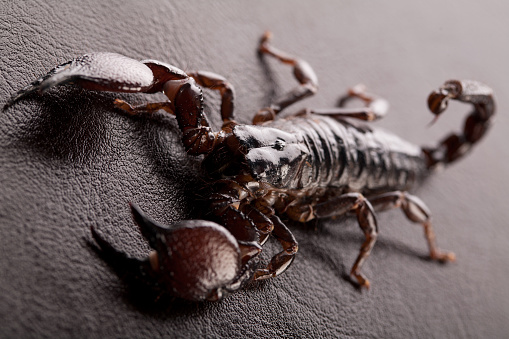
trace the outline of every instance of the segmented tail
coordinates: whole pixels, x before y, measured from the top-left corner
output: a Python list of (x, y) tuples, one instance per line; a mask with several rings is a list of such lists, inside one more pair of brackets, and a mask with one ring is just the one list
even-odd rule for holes
[(466, 80), (461, 81), (455, 80), (450, 80), (437, 90), (431, 93), (428, 98), (428, 105), (431, 111), (438, 117), (447, 108), (449, 99), (457, 100), (463, 102), (472, 104), (474, 111), (466, 118), (462, 133), (452, 133), (440, 141), (436, 147), (423, 147), (423, 150), (427, 157), (428, 164), (428, 168), (433, 168), (440, 164), (445, 165), (453, 162), (460, 158), (472, 148), (486, 133), (490, 125), (490, 120), (495, 112), (495, 105), (492, 88), (476, 81)]

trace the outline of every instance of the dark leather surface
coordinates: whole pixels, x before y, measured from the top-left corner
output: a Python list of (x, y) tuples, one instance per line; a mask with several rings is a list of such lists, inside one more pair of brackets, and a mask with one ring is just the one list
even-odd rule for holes
[[(308, 60), (319, 76), (320, 93), (294, 108), (331, 106), (347, 87), (362, 82), (391, 102), (390, 115), (377, 124), (415, 142), (431, 144), (451, 129), (458, 129), (465, 107), (456, 104), (433, 128), (424, 127), (432, 118), (424, 106), (427, 93), (449, 78), (473, 78), (492, 85), (497, 95), (499, 114), (491, 132), (468, 158), (437, 175), (416, 191), (433, 211), (439, 245), (457, 253), (457, 263), (442, 266), (425, 259), (426, 248), (421, 229), (406, 221), (399, 210), (379, 215), (380, 238), (364, 270), (372, 282), (371, 291), (359, 291), (345, 279), (363, 238), (354, 220), (329, 220), (292, 228), (300, 246), (296, 261), (285, 274), (274, 280), (258, 283), (215, 304), (164, 300), (156, 303), (129, 287), (90, 249), (90, 226), (94, 226), (120, 249), (142, 258), (149, 249), (131, 220), (127, 203), (134, 200), (155, 219), (167, 224), (199, 214), (194, 193), (200, 185), (199, 160), (184, 153), (175, 119), (161, 115), (151, 120), (122, 116), (113, 109), (112, 101), (118, 95), (86, 91), (70, 87), (55, 88), (42, 97), (33, 96), (0, 114), (0, 337), (271, 337), (500, 338), (509, 335), (509, 276), (508, 181), (507, 115), (508, 5), (502, 2), (432, 1), (417, 5), (402, 1), (374, 4), (351, 2), (309, 3), (302, 1), (236, 3), (232, 2), (86, 2), (36, 1), (16, 2), (1, 0), (0, 9), (0, 105), (14, 92), (57, 64), (87, 52), (102, 51), (116, 52), (138, 59), (151, 58), (171, 63), (182, 68), (212, 70), (227, 77), (236, 88), (236, 113), (240, 122), (248, 123), (256, 110), (295, 84), (289, 69), (274, 62), (261, 63), (255, 51), (258, 39), (266, 28), (275, 32), (275, 45)], [(218, 126), (218, 96), (208, 93), (206, 100), (212, 121)], [(164, 98), (158, 95), (119, 95), (136, 103)], [(269, 254), (278, 248), (271, 242), (266, 248)]]

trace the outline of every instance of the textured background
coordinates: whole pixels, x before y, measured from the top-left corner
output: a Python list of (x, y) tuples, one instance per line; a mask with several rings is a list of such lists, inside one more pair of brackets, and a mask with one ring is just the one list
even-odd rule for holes
[[(310, 3), (303, 1), (195, 1), (170, 3), (162, 1), (12, 1), (0, 1), (0, 106), (15, 91), (57, 64), (89, 51), (112, 51), (138, 59), (151, 58), (168, 62), (184, 69), (209, 69), (227, 77), (236, 88), (238, 121), (248, 123), (256, 110), (267, 104), (270, 97), (295, 86), (288, 68), (271, 61), (265, 67), (256, 56), (257, 40), (265, 29), (274, 31), (276, 45), (309, 61), (318, 75), (321, 84), (319, 94), (294, 108), (331, 106), (346, 88), (361, 81), (392, 103), (389, 117), (376, 123), (418, 143), (432, 143), (450, 130), (458, 129), (466, 107), (457, 104), (432, 129), (425, 126), (432, 118), (425, 108), (426, 95), (448, 78), (473, 78), (492, 85), (497, 95), (499, 114), (489, 135), (469, 157), (438, 175), (416, 192), (433, 211), (439, 245), (456, 253), (459, 261), (450, 265), (441, 265), (425, 260), (426, 248), (421, 229), (407, 222), (399, 210), (379, 215), (380, 238), (364, 270), (371, 280), (372, 290), (361, 293), (344, 278), (357, 254), (363, 236), (353, 220), (328, 221), (292, 227), (301, 247), (296, 261), (282, 277), (252, 286), (218, 303), (153, 302), (132, 291), (88, 246), (90, 226), (95, 226), (119, 248), (141, 257), (149, 250), (130, 219), (127, 201), (135, 201), (157, 220), (167, 223), (196, 216), (194, 191), (199, 185), (199, 161), (184, 154), (175, 120), (162, 116), (151, 121), (122, 117), (111, 108), (115, 94), (86, 92), (72, 87), (56, 88), (42, 97), (33, 97), (0, 114), (0, 337), (188, 337), (197, 335), (211, 337), (409, 337), (506, 337), (509, 333), (509, 272), (508, 154), (507, 114), (509, 45), (508, 3), (500, 1), (430, 1), (417, 5), (405, 1), (377, 2), (335, 1)], [(208, 93), (206, 100), (217, 127), (218, 96)], [(144, 95), (120, 95), (136, 103), (155, 98)], [(273, 243), (266, 250), (277, 250)]]

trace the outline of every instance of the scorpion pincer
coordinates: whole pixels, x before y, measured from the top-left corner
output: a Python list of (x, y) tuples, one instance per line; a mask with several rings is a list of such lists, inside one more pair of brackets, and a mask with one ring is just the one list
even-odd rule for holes
[[(243, 287), (246, 282), (274, 277), (285, 271), (293, 261), (298, 249), (297, 241), (279, 216), (305, 223), (311, 219), (353, 214), (366, 238), (351, 270), (351, 277), (362, 287), (370, 287), (370, 282), (362, 273), (363, 266), (377, 240), (378, 228), (375, 212), (400, 207), (411, 222), (422, 224), (431, 259), (443, 262), (456, 260), (453, 253), (438, 249), (428, 210), (423, 201), (407, 192), (439, 167), (456, 161), (484, 136), (495, 110), (491, 88), (476, 81), (449, 81), (428, 96), (429, 109), (437, 116), (443, 112), (451, 99), (471, 104), (473, 108), (461, 132), (448, 135), (434, 147), (420, 147), (407, 142), (390, 133), (355, 124), (351, 120), (373, 121), (384, 116), (388, 106), (384, 99), (368, 93), (363, 86), (354, 86), (344, 97), (343, 103), (352, 98), (359, 98), (365, 106), (356, 108), (305, 109), (283, 119), (276, 119), (277, 115), (287, 107), (315, 93), (318, 87), (317, 77), (308, 63), (272, 47), (270, 33), (265, 33), (260, 42), (258, 51), (292, 67), (299, 86), (255, 114), (252, 125), (239, 124), (234, 119), (234, 89), (222, 76), (205, 71), (185, 72), (174, 66), (153, 60), (137, 61), (114, 53), (91, 53), (59, 66), (13, 95), (4, 108), (33, 92), (41, 93), (54, 86), (72, 83), (91, 90), (121, 92), (165, 93), (169, 100), (134, 106), (117, 98), (114, 103), (116, 107), (131, 115), (143, 115), (162, 110), (175, 116), (182, 134), (183, 145), (190, 155), (204, 155), (203, 167), (210, 175), (210, 220), (186, 220), (166, 227), (147, 218), (138, 206), (131, 204), (134, 220), (153, 250), (145, 260), (135, 259), (115, 249), (92, 227), (92, 235), (106, 257), (129, 264), (134, 273), (153, 280), (159, 288), (175, 296), (192, 300), (216, 300)], [(221, 130), (215, 132), (210, 126), (204, 113), (202, 87), (218, 91), (221, 97), (220, 113), (223, 123)], [(273, 256), (267, 265), (260, 267), (257, 258), (265, 242), (271, 234), (281, 244), (282, 250)]]

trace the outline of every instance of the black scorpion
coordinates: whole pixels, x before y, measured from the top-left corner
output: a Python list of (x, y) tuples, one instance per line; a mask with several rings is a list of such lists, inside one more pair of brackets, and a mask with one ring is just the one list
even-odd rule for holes
[[(173, 295), (192, 300), (215, 300), (242, 287), (246, 282), (274, 277), (285, 271), (293, 261), (298, 249), (297, 241), (279, 216), (302, 222), (350, 213), (355, 215), (365, 238), (351, 272), (352, 278), (362, 287), (369, 287), (369, 282), (360, 271), (376, 241), (379, 230), (374, 212), (400, 207), (409, 220), (423, 226), (431, 258), (442, 262), (455, 260), (455, 254), (437, 249), (428, 209), (423, 202), (407, 192), (431, 173), (438, 166), (449, 164), (464, 155), (486, 132), (495, 107), (491, 88), (476, 81), (449, 81), (428, 96), (429, 109), (437, 116), (445, 110), (450, 99), (472, 104), (473, 108), (461, 133), (448, 135), (434, 147), (418, 147), (389, 133), (352, 123), (348, 119), (371, 121), (384, 116), (388, 106), (385, 100), (366, 92), (363, 86), (353, 87), (344, 98), (343, 103), (352, 98), (358, 98), (365, 102), (365, 107), (357, 108), (306, 109), (283, 119), (276, 120), (276, 115), (289, 106), (315, 93), (318, 86), (317, 77), (308, 63), (278, 50), (270, 44), (271, 36), (267, 32), (261, 39), (259, 51), (293, 67), (294, 75), (300, 84), (270, 106), (262, 109), (254, 116), (253, 125), (243, 125), (233, 121), (234, 93), (232, 85), (219, 75), (201, 71), (187, 73), (173, 66), (154, 60), (137, 61), (114, 53), (92, 53), (62, 64), (18, 92), (7, 102), (4, 109), (32, 92), (42, 93), (52, 86), (73, 83), (90, 90), (121, 92), (165, 93), (169, 100), (136, 106), (119, 99), (114, 100), (116, 107), (132, 115), (147, 114), (162, 110), (176, 116), (185, 149), (192, 155), (204, 154), (203, 167), (209, 172), (212, 191), (210, 198), (210, 212), (214, 221), (188, 220), (169, 226), (160, 225), (146, 217), (137, 205), (131, 204), (134, 219), (153, 250), (146, 260), (134, 259), (114, 248), (92, 227), (92, 234), (106, 256), (130, 265), (136, 273), (154, 281), (157, 286)], [(222, 99), (220, 111), (223, 122), (220, 132), (212, 130), (203, 111), (203, 96), (200, 86), (218, 91)], [(256, 259), (270, 234), (279, 241), (283, 249), (264, 267), (258, 267)]]

